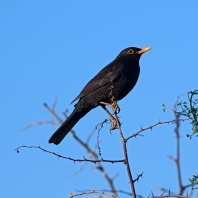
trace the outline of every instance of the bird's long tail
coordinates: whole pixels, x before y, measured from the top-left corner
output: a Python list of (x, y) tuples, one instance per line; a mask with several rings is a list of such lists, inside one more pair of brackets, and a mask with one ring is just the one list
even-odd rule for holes
[(58, 145), (69, 132), (80, 119), (89, 112), (92, 108), (87, 108), (79, 109), (77, 106), (72, 113), (67, 119), (67, 120), (63, 122), (63, 123), (56, 131), (51, 137), (49, 140), (49, 143), (53, 143), (57, 145)]

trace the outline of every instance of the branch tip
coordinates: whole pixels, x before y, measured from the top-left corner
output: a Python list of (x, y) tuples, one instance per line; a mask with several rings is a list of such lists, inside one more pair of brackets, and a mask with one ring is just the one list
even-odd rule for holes
[(48, 107), (47, 103), (43, 102), (45, 103), (43, 103), (44, 107)]

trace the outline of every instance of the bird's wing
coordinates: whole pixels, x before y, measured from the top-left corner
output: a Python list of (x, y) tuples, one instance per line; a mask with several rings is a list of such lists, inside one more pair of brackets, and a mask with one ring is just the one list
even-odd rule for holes
[(121, 74), (122, 68), (123, 65), (118, 63), (115, 64), (115, 62), (113, 63), (111, 63), (102, 69), (95, 77), (90, 80), (80, 93), (71, 103), (72, 103), (78, 99), (79, 99), (98, 89), (103, 86), (120, 78)]

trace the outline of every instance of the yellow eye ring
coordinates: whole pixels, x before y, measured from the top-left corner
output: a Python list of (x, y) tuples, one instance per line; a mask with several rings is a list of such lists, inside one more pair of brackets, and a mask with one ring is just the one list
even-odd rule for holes
[(128, 54), (134, 54), (134, 50), (130, 49), (128, 50)]

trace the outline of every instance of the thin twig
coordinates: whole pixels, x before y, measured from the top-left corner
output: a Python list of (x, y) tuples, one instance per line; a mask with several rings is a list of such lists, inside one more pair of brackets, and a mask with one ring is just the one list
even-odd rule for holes
[(34, 148), (39, 149), (45, 152), (49, 153), (58, 157), (59, 158), (61, 158), (73, 161), (74, 162), (89, 162), (93, 163), (104, 162), (109, 162), (113, 164), (114, 163), (125, 162), (125, 160), (104, 160), (106, 159), (94, 160), (86, 159), (87, 158), (83, 157), (84, 159), (76, 159), (69, 157), (64, 156), (54, 152), (49, 151), (40, 147), (41, 146), (29, 146), (23, 145), (25, 146), (20, 146), (15, 149), (16, 152), (19, 153), (19, 149), (24, 148)]
[[(89, 147), (89, 145), (84, 142), (77, 136), (73, 130), (70, 131), (70, 132), (75, 140), (82, 146), (86, 149), (87, 152), (91, 154), (92, 158), (96, 160), (98, 159), (98, 155)], [(98, 163), (98, 167), (102, 174), (107, 181), (115, 196), (117, 196), (113, 181), (108, 175), (103, 166), (101, 165), (103, 164)]]
[(154, 195), (147, 197), (150, 198), (167, 198), (169, 197), (172, 198), (170, 197), (175, 198), (189, 198), (189, 196), (185, 196), (174, 194), (165, 194), (167, 195), (155, 196)]
[[(120, 193), (125, 194), (131, 196), (132, 196), (132, 193), (130, 192), (125, 191), (121, 190), (116, 190), (117, 193)], [(110, 190), (103, 189), (103, 190), (100, 191), (107, 192), (113, 192)], [(138, 195), (137, 196), (138, 198)]]
[(69, 175), (65, 176), (65, 179), (68, 179), (76, 175), (82, 171), (83, 171), (84, 167), (86, 166), (87, 162), (83, 162), (85, 163), (76, 171)]
[(95, 193), (104, 195), (115, 198), (119, 198), (117, 196), (108, 194), (104, 192), (96, 190), (91, 190), (93, 191), (86, 191), (75, 194), (69, 194), (69, 198), (72, 198), (76, 196), (81, 196), (85, 194), (91, 194)]
[[(142, 132), (150, 129), (151, 130), (155, 127), (159, 125), (173, 123), (177, 121), (178, 120), (174, 119), (172, 120), (171, 120), (163, 122), (159, 121), (155, 124), (145, 128), (142, 128), (137, 132), (125, 139), (127, 141), (132, 138), (137, 136), (141, 134), (139, 133), (143, 133)], [(178, 121), (183, 121), (183, 122), (187, 120), (190, 120), (188, 119), (181, 119)]]
[(75, 194), (69, 194), (69, 198), (72, 198), (76, 196), (79, 196), (87, 194), (91, 194), (95, 193), (105, 195), (109, 197), (118, 198), (118, 197), (114, 195), (110, 195), (104, 192), (97, 190), (93, 190), (91, 191), (86, 191)]
[(40, 120), (40, 121), (32, 123), (31, 123), (25, 127), (20, 130), (21, 131), (27, 130), (33, 127), (40, 125), (47, 124), (56, 125), (60, 125), (60, 122), (52, 121), (54, 120), (49, 121), (45, 120)]
[(171, 194), (177, 194), (175, 193), (172, 191), (169, 190), (171, 189), (162, 188), (164, 187), (155, 186), (153, 187), (163, 192), (169, 192)]
[(59, 117), (55, 111), (55, 109), (51, 108), (46, 104), (48, 103), (45, 103), (43, 104), (46, 109), (60, 122), (61, 125), (63, 122), (63, 120)]
[[(171, 121), (171, 122), (175, 123), (175, 127), (174, 131), (176, 135), (176, 158), (173, 157), (168, 155), (167, 157), (175, 162), (177, 171), (178, 178), (179, 190), (179, 195), (182, 195), (184, 193), (185, 189), (193, 185), (191, 184), (184, 186), (183, 187), (182, 180), (181, 172), (180, 157), (180, 126), (181, 121), (185, 121), (181, 119), (180, 120), (181, 114), (177, 112), (178, 105), (177, 105), (179, 100), (182, 95), (181, 95), (179, 96), (178, 96), (176, 101), (174, 105), (174, 109), (170, 108), (173, 112), (175, 117), (175, 119)], [(159, 188), (163, 191), (167, 192), (167, 190), (163, 188)], [(171, 193), (174, 194), (176, 193)]]
[(178, 177), (179, 189), (179, 194), (182, 195), (184, 191), (184, 188), (182, 184), (181, 172), (180, 159), (180, 120), (181, 114), (176, 113), (177, 109), (177, 106), (179, 99), (181, 96), (178, 96), (174, 106), (174, 111), (175, 109), (174, 113), (175, 117), (176, 122), (175, 120), (175, 126), (176, 124), (174, 131), (176, 135), (176, 159), (174, 160), (176, 164)]
[[(90, 148), (88, 144), (84, 142), (77, 136), (73, 130), (71, 130), (70, 133), (77, 142), (90, 154), (91, 154), (91, 156), (94, 160), (98, 160), (99, 158), (97, 154)], [(113, 181), (113, 179), (111, 179), (105, 170), (105, 169), (98, 161), (97, 165), (98, 164), (99, 169), (104, 177), (108, 183), (111, 189), (115, 196), (117, 196), (115, 188)], [(49, 107), (45, 102), (44, 105), (47, 109), (55, 118), (59, 120), (60, 124), (64, 123), (63, 122), (61, 118), (60, 120), (60, 118), (56, 113), (54, 109)], [(67, 119), (68, 116), (67, 115), (68, 110), (66, 109), (65, 113), (64, 111), (64, 115)]]
[(57, 99), (58, 100), (56, 96), (52, 105), (52, 109), (55, 110), (55, 107), (57, 103)]
[(136, 180), (135, 178), (133, 182), (136, 183), (134, 182), (139, 181), (140, 177), (144, 178), (143, 177), (144, 170), (141, 174), (137, 175), (137, 176)]
[[(124, 194), (129, 196), (132, 197), (132, 193), (130, 192), (125, 191), (121, 190), (116, 190), (116, 193)], [(111, 192), (112, 194), (112, 191), (110, 190), (103, 189), (99, 191), (107, 192)], [(137, 198), (145, 198), (141, 195), (136, 195)], [(75, 190), (78, 192), (83, 192), (80, 190)], [(83, 190), (86, 191), (90, 191), (88, 190)]]
[(86, 143), (89, 144), (89, 142), (91, 139), (91, 138), (95, 132), (96, 131), (95, 127), (90, 134), (89, 134), (87, 138)]
[(104, 121), (95, 126), (95, 129), (98, 129), (97, 139), (97, 143), (99, 154), (102, 158), (102, 156), (100, 144), (99, 138), (100, 132), (103, 127), (104, 124), (108, 122), (108, 121), (106, 118)]

